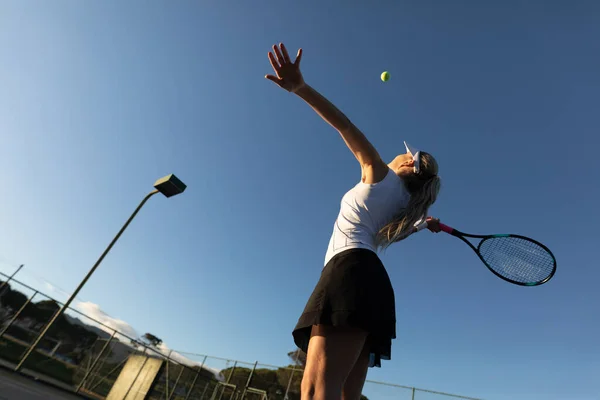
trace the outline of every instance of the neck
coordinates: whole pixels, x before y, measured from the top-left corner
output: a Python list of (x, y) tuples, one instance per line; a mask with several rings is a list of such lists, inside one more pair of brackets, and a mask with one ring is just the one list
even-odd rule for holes
[(392, 160), (387, 166), (395, 172), (398, 173), (402, 165), (402, 162), (396, 158), (397, 159)]

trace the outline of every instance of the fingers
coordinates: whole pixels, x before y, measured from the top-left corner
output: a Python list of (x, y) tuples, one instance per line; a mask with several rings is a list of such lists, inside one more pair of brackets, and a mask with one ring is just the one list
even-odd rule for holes
[[(269, 58), (274, 69), (281, 68), (285, 64), (290, 64), (292, 63), (287, 49), (283, 43), (279, 43), (279, 48), (276, 44), (272, 46), (273, 51), (269, 53)], [(299, 65), (302, 57), (302, 49), (299, 49), (294, 64)]]
[(273, 82), (279, 86), (280, 87), (282, 87), (281, 82), (281, 80), (277, 77), (273, 75), (266, 75), (265, 78)]
[(273, 45), (272, 50), (268, 54), (269, 61), (275, 73), (274, 75), (266, 75), (265, 78), (275, 83), (279, 86), (289, 91), (293, 91), (300, 84), (302, 84), (302, 77), (299, 71), (299, 65), (302, 55), (302, 49), (299, 49), (294, 63), (291, 62), (287, 48), (281, 43), (278, 45)]
[(272, 47), (275, 54), (277, 58), (277, 60), (280, 66), (283, 66), (286, 62), (280, 50), (277, 45), (273, 45)]
[(300, 64), (300, 63), (302, 56), (302, 50), (301, 47), (298, 51), (295, 62), (295, 63), (298, 67)]
[(286, 62), (284, 63), (291, 63), (289, 55), (287, 50), (283, 43), (280, 43), (280, 46), (284, 61)]
[(279, 64), (271, 52), (269, 52), (268, 55), (269, 60), (272, 67), (274, 71), (278, 74), (279, 68), (280, 70), (280, 66)]

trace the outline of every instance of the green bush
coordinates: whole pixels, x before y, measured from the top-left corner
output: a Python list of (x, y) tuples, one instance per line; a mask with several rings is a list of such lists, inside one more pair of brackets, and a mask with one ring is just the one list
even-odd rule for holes
[[(74, 385), (74, 381), (73, 377), (75, 368), (60, 361), (44, 355), (37, 352), (33, 352), (25, 363), (24, 367), (60, 381), (69, 385)], [(26, 350), (25, 346), (5, 338), (0, 338), (0, 357), (13, 363), (18, 363)]]

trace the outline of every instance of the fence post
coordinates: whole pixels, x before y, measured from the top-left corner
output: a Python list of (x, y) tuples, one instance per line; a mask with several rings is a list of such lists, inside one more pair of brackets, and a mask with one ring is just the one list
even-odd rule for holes
[(108, 340), (106, 340), (100, 352), (94, 360), (91, 365), (89, 369), (85, 374), (81, 381), (78, 385), (75, 391), (75, 393), (79, 393), (79, 392), (85, 383), (87, 379), (91, 373), (94, 369), (101, 357), (103, 355), (105, 351), (111, 343), (117, 332), (113, 330), (113, 332), (111, 336)]
[(2, 294), (2, 290), (5, 286), (9, 284), (9, 283), (14, 277), (24, 266), (22, 263), (13, 274), (8, 277), (8, 279), (1, 284), (0, 285), (0, 297)]
[[(231, 370), (227, 379), (226, 383), (229, 384), (233, 375), (234, 372), (237, 365), (237, 361), (234, 361), (234, 364)], [(225, 387), (224, 385), (222, 389), (220, 392), (218, 399), (221, 400), (224, 393)]]
[(27, 300), (11, 319), (7, 325), (0, 332), (0, 339), (12, 325), (20, 315), (25, 308), (29, 305), (34, 297), (39, 293), (38, 291), (34, 291), (33, 295), (29, 298)]
[[(50, 326), (52, 323), (58, 316), (62, 308), (58, 308), (52, 316), (50, 320), (41, 327), (43, 334), (38, 335), (34, 342), (28, 346), (24, 354), (14, 370), (18, 371), (22, 368), (29, 357), (34, 351), (39, 350), (39, 346), (41, 343), (42, 339), (50, 337), (46, 334), (50, 332)], [(61, 303), (47, 296), (46, 297), (51, 301), (52, 301), (58, 305)], [(54, 354), (54, 350), (49, 353), (50, 358), (53, 358)]]
[(252, 378), (257, 366), (258, 362), (259, 361), (256, 361), (250, 373), (243, 391), (242, 393), (241, 400), (244, 400), (247, 390), (251, 383)]
[(208, 389), (210, 382), (211, 381), (207, 382), (201, 395), (201, 396), (200, 400), (203, 400), (207, 389)]
[(171, 400), (171, 399), (173, 396), (175, 390), (179, 382), (185, 368), (183, 365), (184, 364), (179, 365), (181, 366), (180, 372), (175, 382), (168, 399)]
[(166, 366), (166, 370), (165, 389), (165, 399), (169, 400), (169, 377), (170, 361), (170, 357), (173, 350), (171, 349), (168, 354), (166, 360), (167, 365)]
[(288, 383), (284, 396), (284, 400), (286, 400), (288, 399), (288, 395), (291, 385), (295, 371), (295, 368), (298, 362), (299, 357), (299, 353), (300, 349), (299, 348), (296, 352), (296, 358), (295, 362), (292, 367), (292, 371), (290, 375), (290, 379), (289, 379)]
[(197, 373), (193, 380), (190, 388), (184, 400), (188, 400), (194, 388), (196, 382), (199, 375), (202, 370), (204, 364), (207, 358), (207, 356), (205, 355), (203, 360)]
[(416, 391), (414, 387), (412, 389), (412, 400), (416, 399), (415, 398), (415, 391)]
[[(237, 361), (233, 361), (233, 366), (229, 372), (229, 376), (227, 377), (227, 381), (224, 383), (228, 383), (231, 382), (231, 378), (233, 375), (234, 370), (235, 372), (235, 368), (237, 365)], [(219, 400), (220, 400), (223, 398), (223, 394), (225, 394), (225, 386), (222, 387), (220, 391), (219, 391), (219, 387), (217, 385), (217, 392), (220, 392), (219, 395)], [(227, 362), (231, 361), (232, 360), (227, 360)]]
[(230, 383), (231, 379), (237, 365), (237, 361), (234, 361), (234, 364), (231, 370), (227, 379), (226, 383)]

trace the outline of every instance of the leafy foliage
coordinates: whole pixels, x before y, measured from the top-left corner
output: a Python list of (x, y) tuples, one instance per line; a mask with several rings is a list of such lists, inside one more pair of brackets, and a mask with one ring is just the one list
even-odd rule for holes
[[(14, 325), (9, 328), (7, 333), (26, 342), (30, 342), (34, 339), (35, 333), (50, 321), (59, 310), (61, 306), (56, 301), (48, 299), (35, 302), (31, 302), (23, 309), (19, 315), (19, 319), (27, 319), (31, 320), (33, 324), (32, 329), (28, 330)], [(72, 324), (63, 314), (55, 323), (49, 332), (48, 336), (61, 341), (61, 353), (66, 354), (72, 353), (74, 349), (79, 348), (88, 347), (98, 338), (97, 334), (80, 325)], [(10, 284), (6, 284), (3, 288), (0, 297), (0, 304), (8, 309), (11, 319), (27, 302), (27, 297), (22, 293), (11, 288)], [(57, 343), (45, 338), (42, 342), (40, 347), (48, 349), (52, 349)]]
[(143, 341), (151, 346), (156, 348), (161, 345), (163, 341), (161, 339), (154, 335), (150, 333), (145, 333), (141, 338)]

